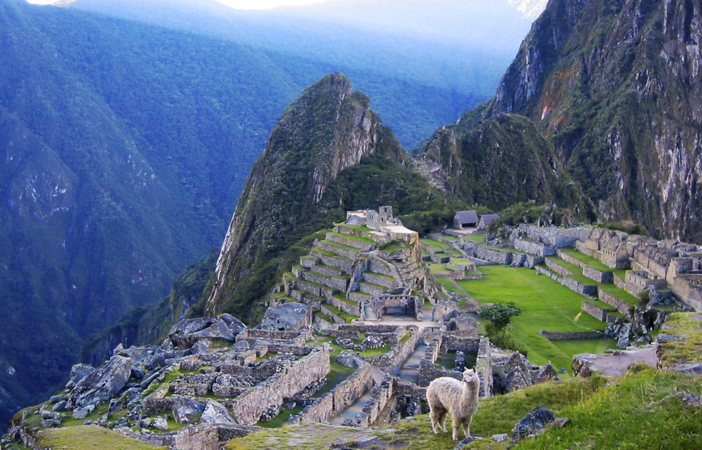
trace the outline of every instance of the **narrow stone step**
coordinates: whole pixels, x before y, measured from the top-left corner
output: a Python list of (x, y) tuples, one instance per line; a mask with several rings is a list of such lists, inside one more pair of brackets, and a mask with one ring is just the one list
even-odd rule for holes
[(366, 238), (355, 236), (331, 232), (326, 234), (326, 240), (347, 246), (353, 247), (360, 250), (367, 251), (373, 248), (377, 245), (374, 241)]
[(348, 293), (348, 299), (354, 301), (358, 303), (360, 303), (367, 300), (371, 298), (371, 295), (362, 292), (354, 291)]
[(393, 289), (399, 286), (399, 284), (393, 277), (386, 275), (376, 273), (372, 272), (364, 272), (362, 276), (363, 280), (369, 283), (381, 286), (387, 289)]
[(337, 266), (329, 266), (319, 263), (310, 268), (310, 272), (318, 273), (322, 275), (329, 276), (341, 276), (343, 272), (342, 269)]
[(359, 288), (360, 292), (365, 293), (371, 295), (379, 295), (383, 294), (387, 289), (383, 286), (377, 285), (369, 282), (361, 281), (359, 284)]
[(359, 252), (356, 248), (334, 242), (328, 240), (320, 241), (319, 247), (323, 250), (348, 258), (352, 260), (355, 259)]

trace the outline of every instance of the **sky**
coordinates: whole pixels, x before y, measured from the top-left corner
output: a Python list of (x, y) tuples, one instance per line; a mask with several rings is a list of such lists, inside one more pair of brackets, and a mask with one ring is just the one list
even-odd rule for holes
[(330, 0), (216, 0), (221, 3), (239, 9), (251, 10), (254, 9), (269, 9), (282, 6), (299, 6), (325, 2)]
[[(282, 6), (299, 6), (325, 2), (331, 0), (217, 0), (219, 2), (238, 9), (250, 10), (257, 9), (269, 9)], [(26, 0), (30, 3), (37, 4), (52, 4), (57, 2), (59, 0)]]

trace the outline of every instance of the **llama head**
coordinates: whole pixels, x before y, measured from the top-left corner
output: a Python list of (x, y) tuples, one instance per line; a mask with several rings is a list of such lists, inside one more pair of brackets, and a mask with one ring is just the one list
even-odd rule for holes
[(477, 373), (475, 369), (465, 369), (463, 373), (463, 381), (469, 384), (476, 383), (474, 382), (478, 381), (478, 377)]

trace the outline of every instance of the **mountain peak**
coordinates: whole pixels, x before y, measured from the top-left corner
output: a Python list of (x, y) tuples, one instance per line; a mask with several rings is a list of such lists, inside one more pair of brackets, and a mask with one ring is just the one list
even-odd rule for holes
[(335, 73), (327, 75), (304, 91), (285, 111), (270, 135), (265, 150), (252, 169), (226, 236), (216, 268), (216, 281), (208, 297), (207, 312), (211, 314), (225, 309), (249, 318), (252, 298), (243, 298), (241, 283), (254, 272), (257, 264), (264, 264), (276, 258), (283, 249), (300, 238), (301, 230), (307, 230), (318, 213), (318, 205), (330, 183), (336, 179), (342, 170), (359, 163), (363, 157), (377, 153), (389, 136), (369, 106), (370, 100), (365, 94), (353, 91), (351, 82), (344, 74)]

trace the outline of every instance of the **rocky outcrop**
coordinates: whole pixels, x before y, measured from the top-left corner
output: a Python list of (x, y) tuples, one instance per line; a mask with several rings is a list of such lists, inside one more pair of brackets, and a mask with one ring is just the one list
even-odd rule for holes
[(125, 386), (131, 375), (132, 363), (131, 359), (120, 356), (113, 356), (110, 360), (76, 383), (67, 401), (67, 407), (83, 407), (106, 401), (111, 398)]
[(240, 321), (227, 313), (218, 319), (208, 317), (191, 319), (182, 321), (173, 326), (169, 334), (170, 341), (176, 348), (183, 349), (191, 348), (199, 342), (205, 341), (210, 342), (223, 341), (234, 342), (236, 336), (247, 327)]
[(702, 50), (702, 31), (698, 25), (702, 20), (702, 5), (696, 2), (661, 1), (653, 5), (643, 0), (603, 1), (558, 0), (550, 2), (544, 13), (536, 22), (498, 88), (488, 116), (514, 112), (529, 117), (552, 143), (561, 160), (597, 206), (599, 214), (609, 220), (631, 219), (646, 226), (652, 233), (698, 241), (702, 235), (699, 223), (700, 201), (694, 187), (702, 180), (700, 123), (702, 112), (700, 107), (702, 70), (699, 61)]

